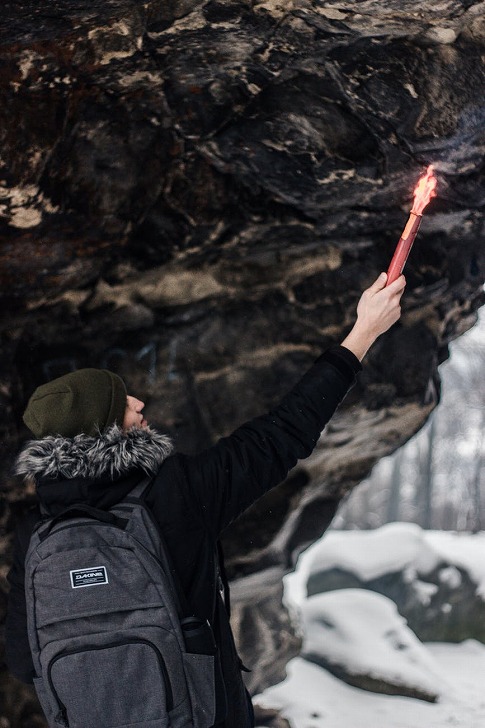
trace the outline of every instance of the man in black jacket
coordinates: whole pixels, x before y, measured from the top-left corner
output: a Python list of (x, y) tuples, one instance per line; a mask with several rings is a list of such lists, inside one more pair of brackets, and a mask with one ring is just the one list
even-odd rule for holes
[[(386, 288), (386, 275), (382, 273), (373, 285), (363, 293), (358, 305), (356, 324), (341, 345), (328, 349), (271, 412), (249, 421), (205, 451), (192, 457), (172, 452), (171, 440), (149, 428), (142, 414), (143, 402), (127, 394), (123, 381), (110, 371), (93, 369), (79, 370), (39, 387), (30, 400), (23, 419), (37, 438), (27, 443), (17, 459), (16, 472), (34, 480), (38, 499), (45, 513), (53, 515), (78, 502), (106, 510), (125, 497), (146, 474), (153, 476), (145, 501), (161, 528), (182, 588), (197, 614), (212, 623), (220, 656), (222, 675), (216, 688), (216, 728), (248, 728), (253, 724), (251, 709), (241, 676), (241, 668), (223, 599), (216, 582), (216, 544), (222, 530), (265, 493), (283, 480), (298, 460), (309, 456), (333, 413), (353, 385), (363, 357), (376, 338), (398, 320), (405, 281), (403, 276)], [(10, 672), (24, 682), (32, 683), (34, 671), (28, 642), (24, 582), (24, 561), (32, 531), (42, 514), (36, 507), (17, 529), (13, 564), (8, 578), (10, 586), (6, 631), (6, 659)]]

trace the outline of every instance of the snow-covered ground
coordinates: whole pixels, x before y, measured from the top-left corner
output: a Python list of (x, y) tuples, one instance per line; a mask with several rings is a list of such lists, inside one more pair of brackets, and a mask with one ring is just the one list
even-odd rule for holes
[(390, 524), (375, 531), (331, 531), (300, 558), (296, 571), (285, 579), (285, 600), (290, 610), (299, 620), (304, 635), (303, 652), (318, 661), (319, 656), (350, 671), (412, 688), (419, 687), (439, 697), (435, 703), (409, 698), (377, 694), (349, 686), (318, 665), (298, 657), (288, 664), (286, 680), (257, 697), (255, 701), (265, 706), (280, 708), (293, 728), (421, 728), (480, 728), (485, 725), (485, 645), (471, 639), (459, 644), (420, 643), (397, 612), (394, 603), (383, 596), (360, 589), (343, 589), (306, 598), (306, 581), (311, 572), (323, 566), (341, 566), (367, 578), (402, 568), (411, 571), (424, 566), (432, 567), (440, 558), (467, 570), (477, 585), (477, 592), (485, 596), (485, 533), (472, 535), (425, 531), (412, 524)]
[(438, 663), (452, 688), (438, 703), (430, 703), (415, 699), (375, 694), (351, 687), (334, 677), (325, 670), (300, 658), (296, 658), (288, 664), (288, 678), (282, 683), (264, 692), (257, 700), (262, 705), (281, 708), (283, 714), (289, 721), (292, 728), (480, 728), (485, 727), (485, 646), (470, 640), (458, 645), (438, 643), (426, 645)]

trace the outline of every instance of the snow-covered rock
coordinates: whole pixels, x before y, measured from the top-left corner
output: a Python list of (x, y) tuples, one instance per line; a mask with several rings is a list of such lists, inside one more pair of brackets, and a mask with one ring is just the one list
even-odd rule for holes
[[(445, 603), (438, 621), (446, 622), (447, 614), (461, 611), (460, 598), (464, 583), (471, 585), (471, 602), (484, 611), (485, 585), (485, 533), (473, 535), (423, 531), (411, 524), (391, 524), (375, 531), (330, 532), (302, 555), (294, 573), (285, 577), (285, 603), (298, 618), (303, 636), (303, 655), (288, 662), (286, 680), (254, 697), (258, 709), (273, 710), (294, 728), (409, 728), (419, 726), (442, 728), (446, 725), (474, 728), (485, 724), (485, 701), (483, 697), (483, 676), (485, 672), (485, 645), (471, 638), (454, 645), (437, 642), (421, 643), (389, 599), (365, 589), (343, 589), (341, 580), (336, 588), (336, 575), (351, 575), (355, 584), (366, 584), (393, 574), (401, 574), (403, 583), (410, 584), (421, 612), (426, 616), (443, 588), (448, 587), (456, 601)], [(333, 576), (333, 590), (307, 597), (307, 586), (311, 576), (326, 571)], [(430, 697), (418, 700), (411, 697), (416, 686)], [(395, 694), (388, 694), (390, 685), (400, 688)], [(434, 571), (437, 576), (434, 583), (428, 577)], [(434, 693), (436, 702), (429, 702)]]
[(391, 696), (358, 689), (338, 679), (328, 671), (301, 658), (294, 658), (287, 666), (288, 678), (255, 698), (256, 705), (279, 710), (293, 728), (481, 728), (485, 723), (485, 702), (483, 692), (483, 677), (485, 673), (485, 645), (470, 640), (459, 644), (430, 643), (427, 648), (439, 664), (451, 687), (438, 702), (432, 703), (399, 696)]
[(446, 684), (434, 659), (409, 628), (393, 602), (386, 597), (361, 589), (343, 589), (311, 597), (305, 601), (301, 611), (304, 634), (302, 657), (325, 668), (351, 685), (386, 694), (412, 697), (434, 702), (446, 688)]
[(301, 603), (306, 596), (347, 588), (363, 588), (377, 592), (393, 600), (411, 628), (421, 640), (457, 642), (470, 638), (485, 642), (485, 533), (474, 534), (425, 531), (415, 524), (393, 523), (372, 531), (331, 531), (302, 557), (297, 574), (287, 577), (286, 599), (293, 605)]

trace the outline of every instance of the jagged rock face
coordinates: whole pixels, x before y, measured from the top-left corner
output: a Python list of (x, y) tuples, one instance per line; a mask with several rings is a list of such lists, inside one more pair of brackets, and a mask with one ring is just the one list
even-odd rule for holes
[[(263, 500), (225, 538), (231, 576), (243, 578), (264, 568), (290, 569), (296, 551), (324, 531), (336, 501), (367, 474), (374, 462), (400, 445), (422, 425), (438, 398), (436, 366), (446, 355), (446, 343), (469, 327), (483, 298), (483, 111), (485, 23), (482, 4), (454, 0), (441, 5), (369, 1), (329, 7), (318, 1), (285, 2), (115, 1), (110, 3), (61, 0), (46, 7), (35, 2), (6, 3), (0, 32), (1, 140), (0, 210), (4, 219), (0, 247), (2, 361), (0, 371), (5, 469), (26, 432), (21, 425), (21, 410), (34, 386), (73, 367), (106, 366), (124, 375), (132, 392), (147, 402), (147, 417), (176, 438), (180, 449), (199, 449), (272, 404), (327, 344), (341, 339), (352, 323), (359, 294), (387, 265), (406, 220), (414, 184), (426, 165), (434, 162), (439, 175), (439, 198), (431, 203), (407, 269), (408, 286), (401, 323), (374, 347), (360, 380), (314, 454), (286, 485)], [(22, 486), (6, 478), (8, 503), (24, 498)], [(1, 515), (11, 529), (11, 509)]]

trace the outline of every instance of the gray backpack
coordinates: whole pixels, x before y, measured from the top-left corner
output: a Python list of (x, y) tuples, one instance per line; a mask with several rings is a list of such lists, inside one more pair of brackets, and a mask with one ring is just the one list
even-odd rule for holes
[(73, 507), (55, 517), (41, 521), (33, 533), (26, 559), (26, 589), (28, 632), (36, 676), (34, 684), (50, 728), (206, 728), (213, 726), (215, 714), (214, 662), (216, 649), (209, 623), (184, 613), (185, 599), (174, 583), (169, 557), (158, 529), (142, 500), (146, 479), (127, 497), (107, 512), (84, 505)]

